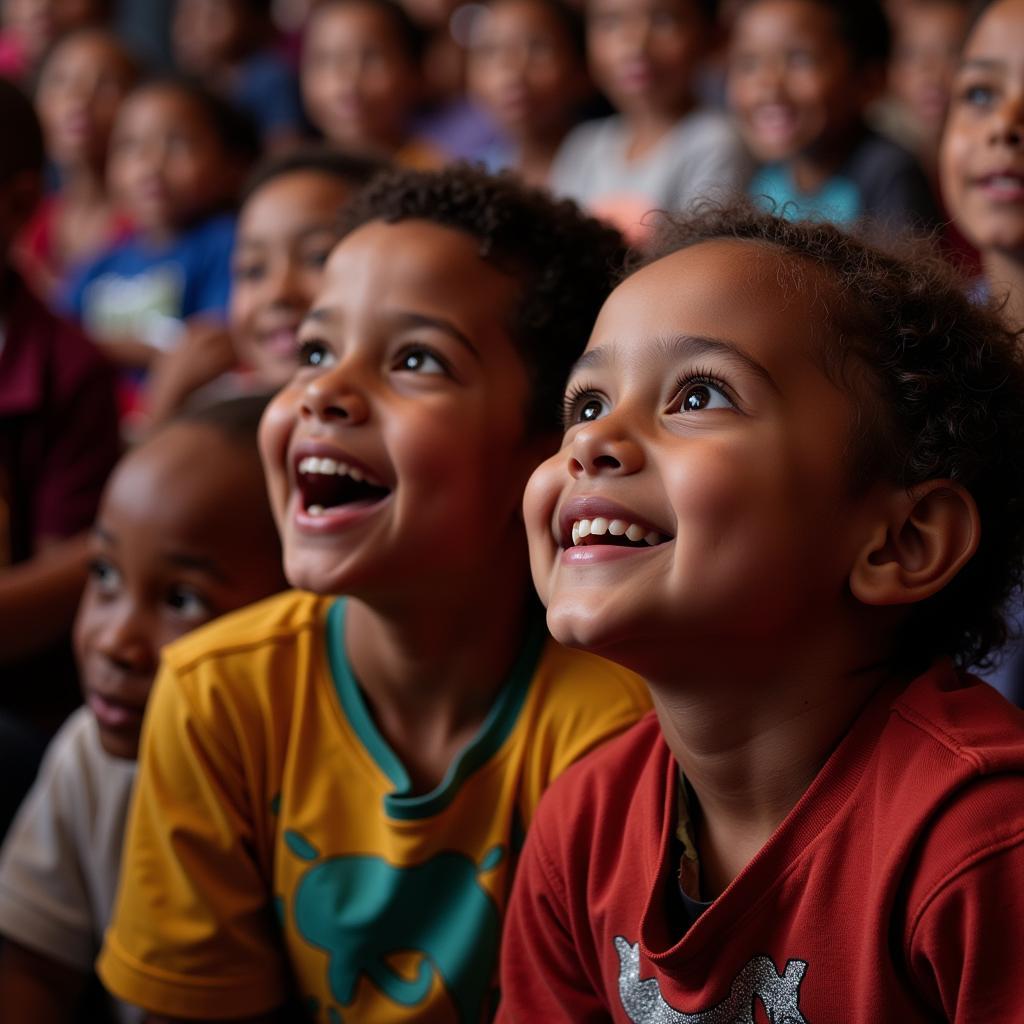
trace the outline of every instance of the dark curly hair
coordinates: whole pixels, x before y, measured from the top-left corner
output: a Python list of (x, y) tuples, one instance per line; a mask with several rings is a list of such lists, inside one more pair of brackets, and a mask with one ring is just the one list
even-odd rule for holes
[(521, 282), (521, 297), (510, 332), (526, 365), (532, 384), (528, 423), (531, 432), (560, 430), (560, 398), (570, 367), (583, 350), (600, 307), (623, 269), (625, 252), (621, 238), (615, 230), (584, 214), (572, 201), (552, 199), (545, 191), (524, 186), (512, 174), (491, 175), (474, 166), (458, 164), (436, 171), (390, 170), (381, 174), (342, 211), (341, 235), (371, 221), (424, 220), (466, 233), (479, 243), (479, 256)]
[(991, 655), (1009, 636), (1004, 610), (1010, 596), (1020, 588), (1024, 566), (1024, 365), (1018, 333), (1007, 327), (992, 304), (972, 303), (955, 271), (919, 243), (905, 242), (897, 249), (881, 249), (824, 223), (784, 220), (743, 203), (703, 208), (687, 218), (664, 217), (651, 249), (632, 270), (676, 251), (717, 239), (734, 239), (775, 248), (785, 260), (779, 276), (780, 287), (815, 293), (827, 334), (822, 353), (823, 370), (854, 397), (857, 410), (847, 454), (852, 490), (859, 493), (878, 480), (889, 480), (909, 489), (928, 480), (948, 479), (962, 485), (975, 500), (981, 520), (981, 539), (976, 555), (944, 590), (912, 609), (897, 640), (898, 660), (916, 669), (945, 654), (963, 667), (992, 665)]

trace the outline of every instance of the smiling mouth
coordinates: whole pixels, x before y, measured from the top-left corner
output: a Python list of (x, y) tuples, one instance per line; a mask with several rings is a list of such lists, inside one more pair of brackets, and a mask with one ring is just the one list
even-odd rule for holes
[[(573, 521), (571, 529), (571, 547), (603, 545), (644, 549), (662, 544), (671, 539), (660, 532), (620, 519), (609, 519), (601, 516), (591, 519), (580, 519)], [(563, 547), (569, 547), (568, 543)]]
[(335, 459), (309, 456), (300, 460), (297, 469), (297, 481), (304, 511), (313, 517), (324, 514), (327, 510), (354, 504), (371, 504), (381, 501), (390, 495), (391, 491), (364, 470)]

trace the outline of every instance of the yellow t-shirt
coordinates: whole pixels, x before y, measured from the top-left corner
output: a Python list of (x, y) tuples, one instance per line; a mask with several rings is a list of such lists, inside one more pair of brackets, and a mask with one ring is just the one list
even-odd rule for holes
[(345, 601), (292, 591), (220, 620), (168, 648), (147, 710), (138, 783), (129, 822), (118, 900), (98, 968), (110, 991), (153, 1012), (185, 1017), (235, 1017), (268, 1012), (296, 994), (313, 1020), (325, 1022), (479, 1022), (492, 1010), (500, 928), (519, 846), (543, 789), (577, 757), (637, 720), (650, 705), (640, 679), (601, 659), (558, 647), (536, 623), (484, 724), (433, 792), (412, 796), (404, 767), (377, 730), (347, 662), (342, 640)]

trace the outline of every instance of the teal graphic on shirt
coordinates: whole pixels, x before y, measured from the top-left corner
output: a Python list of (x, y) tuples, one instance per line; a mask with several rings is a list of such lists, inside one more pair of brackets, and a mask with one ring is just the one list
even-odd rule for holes
[[(414, 1007), (425, 1001), (439, 975), (463, 1023), (472, 1024), (482, 1019), (496, 961), (501, 923), (497, 905), (478, 879), (495, 868), (503, 858), (502, 847), (492, 847), (479, 865), (461, 853), (442, 852), (417, 865), (399, 867), (373, 855), (351, 855), (319, 859), (319, 852), (302, 836), (290, 830), (283, 838), (293, 854), (312, 865), (296, 885), (292, 905), (295, 928), (305, 941), (328, 953), (328, 981), (332, 995), (342, 1009), (353, 1002), (360, 979), (365, 977), (379, 993), (398, 1006)], [(396, 970), (389, 961), (395, 954), (421, 954), (412, 978)], [(333, 1007), (328, 1019), (343, 1019)]]
[(840, 174), (831, 177), (815, 193), (804, 193), (797, 186), (787, 165), (772, 164), (763, 168), (755, 175), (748, 188), (748, 193), (761, 208), (790, 220), (806, 218), (842, 225), (853, 223), (860, 215), (862, 205), (860, 191), (855, 182)]

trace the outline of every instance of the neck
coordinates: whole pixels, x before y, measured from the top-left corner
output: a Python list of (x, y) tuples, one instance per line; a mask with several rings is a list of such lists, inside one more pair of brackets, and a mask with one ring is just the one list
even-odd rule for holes
[(627, 156), (631, 158), (641, 157), (660, 142), (676, 124), (694, 105), (692, 99), (686, 98), (677, 105), (669, 109), (649, 110), (627, 114), (628, 124), (628, 133)]
[(863, 126), (858, 123), (849, 126), (845, 131), (833, 134), (807, 150), (796, 155), (790, 162), (793, 179), (798, 189), (805, 193), (816, 193), (841, 167), (859, 140), (863, 131)]
[(519, 565), (490, 566), (487, 575), (434, 587), (431, 593), (405, 594), (400, 602), (378, 603), (350, 598), (346, 619), (345, 640), (348, 657), (379, 728), (404, 764), (418, 790), (427, 790), (439, 783), (455, 754), (471, 739), (488, 713), (520, 651), (527, 625), (529, 582), (525, 551), (520, 551)]
[(547, 185), (553, 160), (565, 133), (563, 130), (543, 137), (522, 138), (519, 143), (518, 170), (520, 177), (528, 184), (542, 187)]
[(1024, 253), (989, 250), (983, 254), (983, 267), (994, 298), (999, 301), (1005, 301), (1003, 315), (1013, 329), (1024, 330)]
[(706, 899), (718, 895), (749, 862), (799, 800), (871, 695), (892, 675), (883, 666), (831, 663), (821, 658), (804, 660), (799, 664), (772, 657), (772, 652), (761, 651), (733, 673), (711, 664), (703, 686), (690, 679), (682, 690), (678, 678), (649, 679), (653, 700), (667, 744), (699, 800), (698, 842)]
[(107, 200), (104, 169), (93, 167), (86, 162), (62, 168), (62, 191), (66, 199), (73, 203), (83, 205), (106, 204)]

